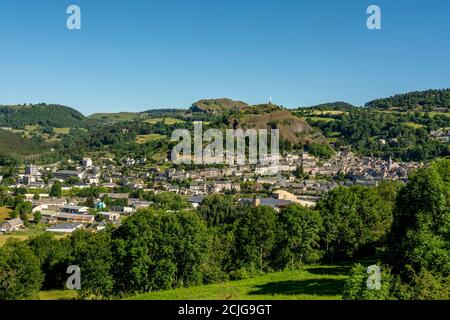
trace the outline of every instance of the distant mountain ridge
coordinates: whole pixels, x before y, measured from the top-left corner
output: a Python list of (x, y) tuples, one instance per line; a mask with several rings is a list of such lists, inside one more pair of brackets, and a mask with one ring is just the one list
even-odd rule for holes
[(89, 119), (75, 109), (65, 106), (53, 104), (49, 104), (41, 103), (43, 104), (3, 106), (0, 105), (0, 127), (21, 127), (29, 125), (38, 125), (44, 127), (85, 127), (94, 123), (96, 120)]
[(345, 111), (352, 110), (350, 109), (357, 107), (354, 105), (346, 102), (340, 101), (336, 101), (338, 102), (331, 102), (307, 107), (305, 108), (309, 108), (319, 110), (328, 110)]

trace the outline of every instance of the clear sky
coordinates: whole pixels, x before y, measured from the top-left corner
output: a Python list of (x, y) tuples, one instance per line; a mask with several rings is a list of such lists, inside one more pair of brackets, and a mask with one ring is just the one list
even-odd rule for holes
[[(197, 99), (227, 97), (253, 103), (266, 102), (271, 96), (274, 103), (290, 107), (304, 106), (331, 101), (341, 100), (360, 105), (372, 99), (415, 90), (450, 87), (450, 0), (344, 0), (122, 0), (0, 0), (0, 104), (33, 103), (42, 102), (69, 105), (87, 115), (97, 112), (137, 111), (165, 107), (188, 107)], [(366, 26), (366, 9), (371, 4), (380, 5), (382, 12), (382, 30), (368, 30)], [(66, 27), (66, 8), (73, 3), (81, 7), (82, 29), (70, 31)]]

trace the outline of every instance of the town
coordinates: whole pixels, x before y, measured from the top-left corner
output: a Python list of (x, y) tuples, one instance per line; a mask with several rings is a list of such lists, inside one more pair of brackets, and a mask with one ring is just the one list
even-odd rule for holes
[[(131, 215), (139, 209), (148, 207), (153, 203), (138, 196), (143, 193), (171, 193), (180, 195), (195, 209), (201, 204), (205, 197), (212, 194), (232, 194), (239, 198), (239, 202), (257, 206), (261, 205), (268, 206), (277, 211), (293, 203), (312, 208), (323, 195), (337, 186), (350, 186), (354, 185), (375, 186), (387, 180), (407, 182), (409, 172), (424, 165), (417, 162), (394, 162), (391, 158), (359, 157), (347, 149), (342, 149), (328, 160), (319, 159), (306, 152), (284, 154), (277, 165), (236, 165), (232, 166), (193, 168), (171, 167), (156, 167), (144, 170), (147, 159), (122, 158), (120, 165), (110, 158), (100, 158), (94, 163), (92, 159), (86, 157), (79, 163), (69, 160), (70, 169), (61, 169), (59, 163), (45, 166), (27, 165), (22, 173), (17, 176), (17, 183), (9, 186), (9, 194), (16, 190), (24, 190), (25, 201), (31, 203), (31, 213), (27, 216), (31, 223), (38, 212), (40, 222), (46, 224), (45, 231), (55, 233), (71, 233), (80, 228), (86, 228), (96, 231), (104, 229), (107, 223), (120, 224), (122, 218)], [(19, 216), (0, 224), (0, 233), (16, 232), (26, 226)], [(103, 191), (95, 196), (77, 196), (75, 190), (81, 190), (95, 188)], [(55, 185), (60, 186), (60, 194), (52, 192)]]

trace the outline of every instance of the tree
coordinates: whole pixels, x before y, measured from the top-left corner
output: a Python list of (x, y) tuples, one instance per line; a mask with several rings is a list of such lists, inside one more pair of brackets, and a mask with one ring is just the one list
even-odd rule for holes
[(127, 219), (123, 223), (113, 234), (115, 264), (114, 268), (115, 293), (144, 292), (200, 283), (202, 279), (201, 266), (206, 254), (206, 226), (197, 214), (190, 212), (173, 213), (151, 209), (145, 209), (137, 212)]
[[(243, 212), (239, 218), (235, 221), (235, 246), (232, 253), (232, 270), (239, 272), (252, 272), (265, 270), (269, 263), (268, 259), (275, 242), (277, 223), (276, 216), (274, 210), (266, 206), (260, 206), (253, 208), (243, 208)], [(235, 271), (235, 276), (239, 275)]]
[(34, 214), (34, 221), (35, 223), (39, 223), (41, 221), (42, 217), (42, 213), (39, 211), (35, 211)]
[(62, 186), (60, 181), (55, 181), (52, 187), (51, 188), (49, 195), (53, 197), (60, 198), (62, 197)]
[(33, 200), (39, 200), (40, 199), (40, 195), (37, 193), (36, 192), (33, 196)]
[(80, 178), (79, 177), (71, 176), (69, 177), (64, 181), (66, 185), (71, 186), (75, 185), (76, 184), (81, 182)]
[(334, 152), (333, 148), (326, 144), (312, 143), (308, 143), (306, 146), (306, 150), (313, 155), (320, 158), (325, 159), (330, 159)]
[(151, 206), (156, 209), (173, 210), (180, 210), (188, 207), (188, 205), (186, 201), (179, 195), (175, 193), (167, 192), (163, 192), (156, 194), (152, 194), (148, 199), (155, 203)]
[(366, 246), (373, 246), (385, 236), (390, 229), (392, 222), (392, 213), (390, 205), (382, 199), (375, 188), (358, 187), (349, 188), (339, 187), (328, 192), (324, 198), (319, 201), (318, 208), (323, 219), (323, 232), (321, 236), (328, 258), (345, 258), (352, 257), (360, 250)]
[(81, 230), (77, 230), (70, 238), (73, 251), (71, 264), (79, 266), (81, 273), (81, 291), (79, 292), (82, 298), (93, 298), (97, 299), (111, 296), (113, 294), (114, 280), (112, 270), (114, 266), (112, 251), (111, 232), (100, 232), (93, 234), (87, 231)]
[(236, 209), (230, 196), (222, 196), (217, 194), (213, 194), (205, 198), (198, 209), (199, 215), (207, 222), (208, 226), (219, 226), (225, 224), (230, 224), (234, 222), (237, 214)]
[(343, 300), (384, 300), (393, 298), (391, 293), (393, 278), (391, 275), (389, 267), (377, 265), (380, 270), (380, 288), (378, 289), (368, 287), (368, 281), (369, 275), (366, 268), (360, 264), (355, 264), (352, 268), (349, 276), (344, 287)]
[(410, 280), (409, 283), (402, 282), (397, 280), (394, 284), (392, 291), (396, 298), (403, 300), (450, 300), (450, 277), (445, 276), (423, 269), (417, 273), (411, 270), (409, 276)]
[(21, 197), (16, 197), (16, 202), (14, 208), (14, 214), (12, 214), (16, 217), (20, 217), (23, 221), (27, 221), (28, 220), (28, 216), (32, 211), (32, 203), (28, 201), (24, 201)]
[[(397, 198), (394, 213), (394, 220), (390, 242), (390, 253), (389, 262), (393, 265), (396, 272), (403, 274), (406, 269), (410, 268), (417, 273), (424, 269), (439, 275), (450, 276), (450, 244), (449, 240), (450, 230), (450, 185), (449, 181), (450, 171), (450, 160), (441, 160), (426, 168), (420, 169), (410, 176), (410, 181), (401, 189)], [(403, 280), (407, 281), (410, 277), (406, 275)]]
[(38, 294), (44, 277), (40, 269), (39, 261), (25, 242), (11, 239), (2, 247), (0, 247), (0, 300), (14, 300), (32, 298)]
[(39, 261), (40, 267), (45, 276), (42, 287), (47, 290), (59, 290), (64, 289), (68, 275), (66, 273), (67, 267), (72, 264), (72, 254), (73, 248), (70, 239), (68, 238), (57, 240), (52, 233), (44, 233), (29, 240), (29, 246)]
[(292, 269), (297, 264), (301, 266), (303, 263), (315, 261), (320, 258), (319, 243), (322, 230), (322, 220), (318, 212), (302, 206), (295, 204), (283, 209), (279, 217), (280, 223), (280, 233), (275, 252), (278, 264), (277, 267), (281, 269), (289, 265)]

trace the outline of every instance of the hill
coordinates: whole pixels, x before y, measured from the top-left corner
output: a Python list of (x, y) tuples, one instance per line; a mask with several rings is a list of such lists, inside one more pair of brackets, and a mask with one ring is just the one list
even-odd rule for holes
[(130, 121), (136, 120), (140, 118), (140, 113), (134, 112), (120, 112), (116, 113), (95, 113), (87, 117), (90, 119), (106, 122)]
[(193, 103), (190, 109), (191, 112), (201, 112), (214, 113), (226, 111), (238, 111), (246, 108), (248, 105), (247, 103), (240, 101), (236, 101), (226, 98), (221, 98), (219, 99), (203, 99)]
[(418, 91), (402, 94), (400, 94), (386, 98), (373, 100), (365, 104), (366, 108), (389, 109), (398, 109), (406, 111), (412, 110), (419, 111), (432, 111), (436, 109), (440, 109), (440, 111), (446, 111), (443, 109), (450, 109), (450, 88), (448, 89), (436, 90)]
[(280, 139), (294, 144), (301, 143), (305, 144), (309, 142), (318, 142), (327, 143), (324, 137), (310, 126), (306, 121), (292, 114), (289, 110), (281, 108), (275, 105), (269, 104), (262, 104), (248, 107), (239, 112), (232, 114), (230, 118), (234, 126), (242, 128), (269, 129), (280, 129)]
[(32, 139), (24, 138), (19, 134), (4, 130), (0, 129), (0, 155), (16, 155), (25, 156), (39, 154), (45, 151), (49, 151), (51, 147), (42, 142), (37, 141)]
[(21, 128), (28, 125), (38, 125), (44, 127), (85, 127), (95, 123), (95, 121), (87, 118), (79, 112), (71, 108), (62, 105), (46, 104), (37, 104), (33, 105), (24, 105), (4, 106), (0, 106), (0, 127), (6, 127)]
[(316, 105), (314, 106), (306, 107), (306, 109), (311, 109), (320, 110), (333, 111), (331, 110), (338, 111), (348, 111), (356, 107), (356, 106), (346, 102), (339, 101), (337, 102), (333, 102)]

